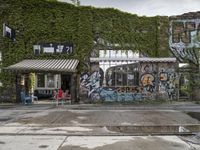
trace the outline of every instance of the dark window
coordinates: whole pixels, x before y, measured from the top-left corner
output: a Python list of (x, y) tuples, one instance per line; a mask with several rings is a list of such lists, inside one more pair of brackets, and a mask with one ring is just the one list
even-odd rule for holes
[(43, 74), (37, 74), (37, 87), (45, 87), (45, 75)]

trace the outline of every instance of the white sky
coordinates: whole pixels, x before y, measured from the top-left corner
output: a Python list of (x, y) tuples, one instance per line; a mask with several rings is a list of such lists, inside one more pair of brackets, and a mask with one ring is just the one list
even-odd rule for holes
[[(141, 16), (154, 16), (158, 15), (163, 16), (167, 16), (180, 15), (184, 13), (191, 12), (200, 11), (200, 0), (80, 0), (82, 6), (83, 5), (88, 5), (96, 7), (102, 7), (100, 8), (111, 7), (116, 8), (120, 10)], [(61, 1), (70, 1), (68, 0), (58, 0)]]

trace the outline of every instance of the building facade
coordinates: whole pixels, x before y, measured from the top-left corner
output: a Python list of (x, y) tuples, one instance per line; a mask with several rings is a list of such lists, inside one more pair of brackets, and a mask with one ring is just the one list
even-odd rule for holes
[(98, 58), (90, 58), (91, 64), (91, 72), (83, 72), (80, 77), (80, 98), (84, 99), (88, 98), (92, 102), (98, 101), (109, 102), (132, 102), (136, 100), (164, 100), (176, 100), (178, 97), (178, 82), (179, 80), (177, 71), (178, 65), (175, 58), (139, 58), (139, 55), (130, 51), (110, 50), (101, 50)]
[[(174, 100), (178, 98), (179, 81), (177, 62), (191, 63), (194, 68), (199, 67), (199, 41), (200, 17), (199, 12), (170, 17), (159, 16), (151, 17), (140, 17), (133, 14), (129, 14), (113, 9), (101, 9), (86, 7), (76, 7), (70, 4), (43, 0), (36, 1), (26, 0), (22, 4), (20, 0), (13, 1), (5, 0), (0, 7), (0, 22), (8, 25), (17, 31), (15, 41), (4, 37), (0, 37), (0, 51), (2, 54), (2, 67), (6, 69), (0, 73), (0, 79), (2, 86), (0, 87), (1, 93), (9, 91), (15, 91), (19, 94), (18, 86), (14, 86), (15, 83), (20, 84), (21, 76), (25, 75), (24, 79), (27, 79), (27, 74), (35, 73), (34, 87), (32, 86), (38, 95), (50, 95), (54, 89), (62, 88), (63, 90), (70, 89), (70, 93), (74, 94), (74, 100), (105, 101), (130, 101), (148, 99), (165, 99)], [(69, 66), (62, 69), (63, 64), (71, 60), (75, 60), (76, 67), (71, 70)], [(25, 63), (22, 63), (27, 60), (29, 64), (27, 67)], [(195, 82), (200, 80), (195, 76)], [(29, 86), (27, 80), (24, 85)], [(47, 61), (53, 61), (52, 65)], [(11, 69), (11, 73), (5, 71)], [(178, 62), (172, 57), (176, 57)], [(12, 92), (12, 96), (17, 93)], [(0, 27), (0, 31), (4, 30)]]

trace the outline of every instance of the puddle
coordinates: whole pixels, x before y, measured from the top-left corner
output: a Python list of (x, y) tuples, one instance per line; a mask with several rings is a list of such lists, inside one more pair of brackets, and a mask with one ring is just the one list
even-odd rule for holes
[(193, 118), (194, 118), (200, 121), (200, 112), (187, 112), (187, 114)]
[(5, 122), (13, 118), (0, 118), (0, 122)]
[(5, 142), (0, 141), (0, 144), (5, 144)]
[(40, 145), (39, 148), (47, 148), (49, 146), (47, 145)]
[(36, 111), (29, 111), (31, 112), (27, 112), (24, 114), (36, 113)]

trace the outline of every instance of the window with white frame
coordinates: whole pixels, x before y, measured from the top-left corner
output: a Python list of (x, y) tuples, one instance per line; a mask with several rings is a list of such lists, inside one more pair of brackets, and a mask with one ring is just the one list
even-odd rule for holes
[(45, 74), (44, 74), (40, 73), (42, 74), (37, 74), (37, 87), (42, 88), (46, 87), (45, 86)]
[(50, 88), (54, 88), (55, 86), (55, 79), (53, 74), (47, 74), (47, 87)]
[(46, 89), (50, 88), (49, 89), (53, 88), (57, 88), (58, 87), (57, 83), (58, 85), (58, 78), (57, 76), (59, 75), (48, 73), (49, 74), (39, 73), (37, 74), (36, 75), (36, 80), (37, 78), (36, 82), (37, 80), (36, 88), (48, 88)]
[[(102, 69), (104, 73), (103, 86), (135, 86), (139, 85), (139, 78), (138, 65), (136, 61), (127, 60), (127, 58), (139, 58), (139, 53), (136, 53), (130, 50), (126, 51), (118, 50), (100, 50), (99, 53), (99, 58), (109, 58), (106, 60), (100, 60), (99, 65), (101, 69)], [(111, 59), (111, 60), (108, 59), (112, 58)], [(115, 60), (112, 59), (114, 58)]]

